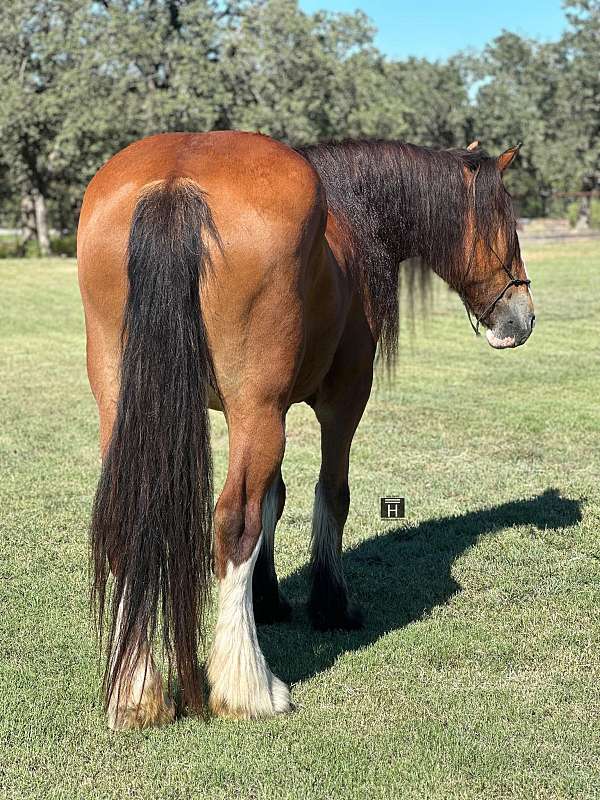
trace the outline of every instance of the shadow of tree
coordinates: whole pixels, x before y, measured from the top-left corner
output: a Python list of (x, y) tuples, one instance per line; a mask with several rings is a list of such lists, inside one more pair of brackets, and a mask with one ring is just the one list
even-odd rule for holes
[(399, 528), (376, 535), (343, 554), (344, 567), (352, 598), (360, 604), (364, 613), (365, 627), (360, 631), (319, 633), (312, 630), (303, 607), (308, 585), (308, 567), (304, 566), (281, 582), (282, 591), (295, 607), (292, 623), (259, 627), (259, 637), (263, 651), (273, 671), (285, 680), (292, 683), (308, 679), (330, 667), (341, 653), (365, 647), (384, 635), (423, 617), (435, 607), (445, 603), (462, 588), (450, 574), (453, 562), (474, 544), (479, 536), (493, 533), (512, 526), (531, 526), (533, 536), (536, 530), (555, 530), (576, 525), (581, 519), (580, 501), (561, 497), (557, 490), (549, 489), (537, 497), (517, 500), (458, 516), (429, 520), (413, 528)]

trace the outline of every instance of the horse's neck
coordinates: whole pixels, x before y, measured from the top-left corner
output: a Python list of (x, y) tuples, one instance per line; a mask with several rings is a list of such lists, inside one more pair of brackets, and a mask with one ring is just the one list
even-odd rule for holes
[(362, 250), (363, 259), (371, 254), (366, 249), (377, 250), (373, 257), (380, 259), (385, 253), (393, 267), (406, 259), (430, 255), (433, 242), (446, 238), (448, 233), (447, 223), (453, 201), (450, 187), (441, 181), (432, 186), (428, 179), (440, 154), (428, 149), (396, 142), (372, 142), (331, 145), (330, 157), (325, 163), (316, 150), (313, 163), (324, 183), (330, 208), (335, 217), (346, 225), (355, 250)]

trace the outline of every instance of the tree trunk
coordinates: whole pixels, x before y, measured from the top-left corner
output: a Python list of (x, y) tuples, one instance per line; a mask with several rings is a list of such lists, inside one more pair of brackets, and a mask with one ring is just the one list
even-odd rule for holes
[(575, 227), (576, 231), (587, 231), (589, 228), (590, 206), (590, 199), (588, 195), (582, 198), (580, 206), (578, 219)]
[(20, 248), (24, 252), (28, 243), (32, 240), (37, 238), (37, 232), (34, 205), (34, 200), (31, 192), (24, 192), (21, 197), (21, 227)]
[(41, 257), (46, 257), (50, 255), (50, 242), (47, 213), (46, 199), (38, 190), (34, 190), (33, 196), (34, 200), (34, 206), (38, 245)]

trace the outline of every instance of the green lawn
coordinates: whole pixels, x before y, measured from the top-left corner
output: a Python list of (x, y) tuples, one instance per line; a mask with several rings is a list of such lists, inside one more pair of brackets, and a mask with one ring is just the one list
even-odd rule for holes
[[(345, 566), (354, 596), (365, 609), (366, 627), (358, 633), (315, 634), (308, 628), (304, 607), (311, 504), (318, 467), (318, 430), (308, 407), (291, 409), (284, 471), (289, 499), (278, 533), (277, 559), (284, 590), (296, 608), (293, 624), (260, 629), (261, 644), (274, 671), (291, 683), (295, 714), (260, 723), (183, 719), (164, 729), (122, 734), (109, 733), (100, 708), (98, 655), (87, 607), (87, 524), (98, 471), (96, 412), (85, 374), (83, 321), (73, 260), (0, 262), (0, 797), (15, 798), (315, 798), (591, 798), (600, 796), (600, 663), (598, 609), (600, 597), (600, 462), (600, 244), (580, 242), (526, 248), (539, 323), (528, 345), (516, 351), (496, 352), (473, 336), (458, 299), (437, 285), (430, 315), (402, 331), (400, 367), (391, 386), (380, 380), (355, 440), (351, 471), (352, 505), (345, 536)], [(379, 496), (399, 492), (407, 498), (408, 519), (398, 526), (378, 519)], [(222, 483), (226, 460), (225, 423), (215, 414), (213, 432), (218, 486)]]

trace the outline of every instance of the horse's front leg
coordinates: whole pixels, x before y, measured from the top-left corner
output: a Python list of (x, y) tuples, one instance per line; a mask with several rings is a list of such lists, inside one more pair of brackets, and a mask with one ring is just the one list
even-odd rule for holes
[(286, 495), (286, 489), (280, 469), (264, 498), (262, 516), (262, 541), (254, 569), (253, 578), (253, 605), (256, 624), (268, 624), (290, 620), (291, 615), (291, 606), (282, 594), (280, 590), (275, 568), (274, 553), (274, 542), (276, 526), (283, 512)]
[(210, 708), (216, 715), (239, 719), (250, 719), (272, 716), (291, 709), (288, 687), (270, 671), (258, 642), (253, 609), (252, 586), (253, 574), (263, 539), (263, 528), (271, 525), (273, 514), (273, 491), (269, 491), (278, 477), (284, 450), (284, 430), (282, 412), (272, 408), (257, 408), (249, 414), (247, 406), (239, 418), (229, 410), (230, 460), (226, 482), (215, 509), (215, 534), (214, 563), (219, 585), (218, 618), (212, 647), (208, 662), (208, 677), (210, 685)]

